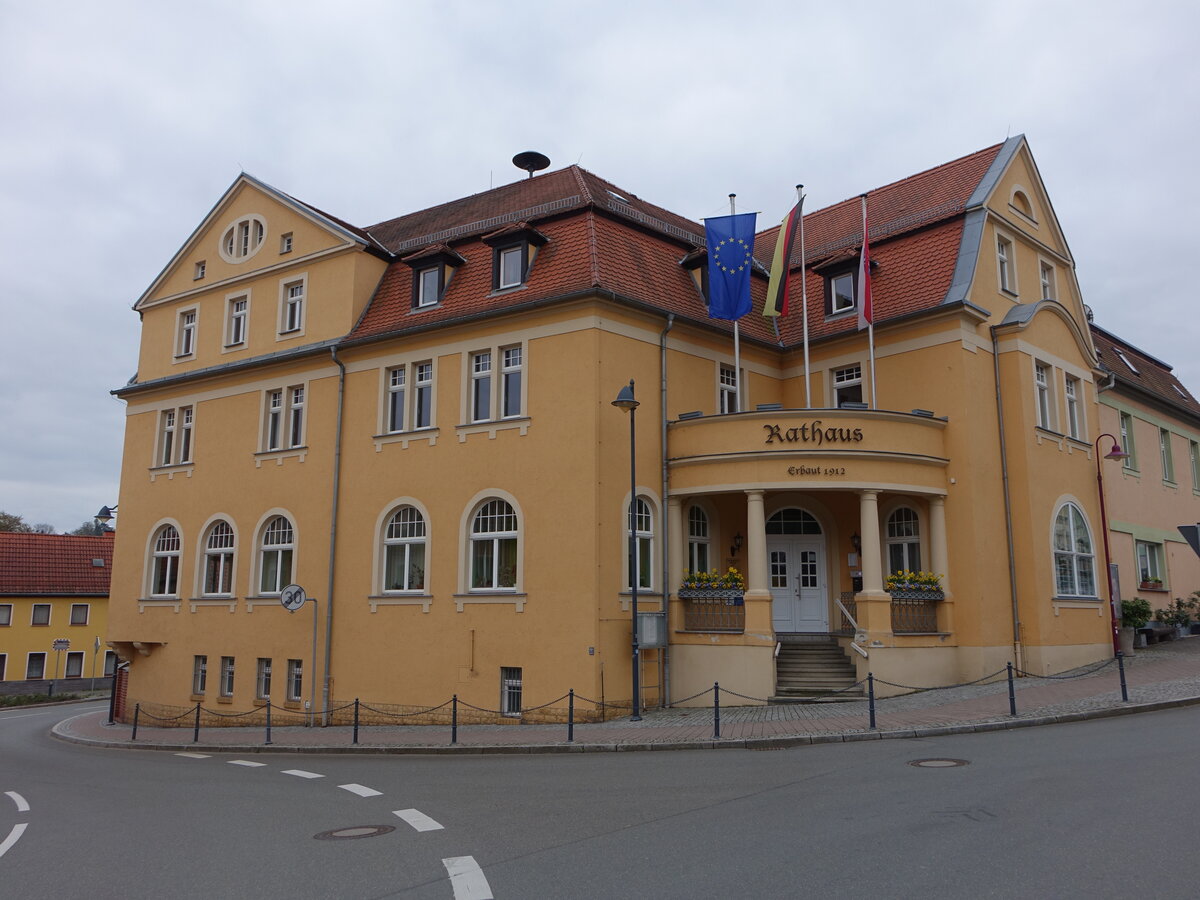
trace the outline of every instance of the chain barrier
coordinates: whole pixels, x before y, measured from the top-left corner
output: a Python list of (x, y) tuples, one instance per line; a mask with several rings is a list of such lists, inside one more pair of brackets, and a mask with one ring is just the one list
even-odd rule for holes
[(523, 716), (525, 713), (538, 711), (550, 707), (559, 702), (568, 698), (568, 694), (563, 694), (560, 697), (546, 703), (538, 706), (522, 708), (520, 712)]
[(714, 690), (710, 687), (689, 697), (672, 700), (672, 705), (680, 705), (708, 694)]
[(912, 691), (921, 692), (939, 690), (976, 685), (998, 677), (1006, 673), (1007, 669), (1001, 669), (993, 673), (972, 681), (947, 685), (921, 687), (894, 683), (875, 676), (874, 680), (878, 683)]
[(1041, 675), (1017, 669), (1014, 670), (1021, 676), (1026, 677), (1056, 680), (1069, 680), (1088, 676), (1096, 673), (1116, 663), (1116, 656), (1097, 665), (1093, 668), (1089, 670), (1072, 674), (1058, 675)]
[(195, 708), (193, 707), (177, 716), (163, 717), (158, 716), (144, 710), (140, 710), (143, 717), (148, 717), (160, 721), (175, 721), (181, 719), (186, 716), (194, 715)]
[(404, 718), (423, 715), (443, 709), (447, 707), (451, 704), (452, 700), (448, 700), (438, 705), (407, 713), (395, 713), (384, 710), (381, 710), (364, 703), (359, 704), (361, 709), (370, 711), (380, 715), (396, 718)]

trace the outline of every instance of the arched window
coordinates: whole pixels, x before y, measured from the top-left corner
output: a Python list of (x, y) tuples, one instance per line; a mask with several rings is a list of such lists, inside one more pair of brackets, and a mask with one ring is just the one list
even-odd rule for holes
[(811, 514), (804, 510), (795, 508), (786, 508), (777, 512), (769, 518), (766, 524), (766, 534), (788, 534), (821, 535), (822, 531), (819, 523)]
[(401, 506), (388, 521), (384, 538), (384, 575), (383, 590), (387, 592), (418, 591), (425, 589), (425, 554), (426, 524), (419, 510), (412, 506)]
[(151, 589), (151, 596), (178, 596), (178, 577), (181, 541), (179, 533), (173, 525), (165, 525), (158, 533), (154, 542)]
[(512, 506), (502, 499), (492, 499), (485, 502), (473, 517), (471, 529), (470, 586), (472, 590), (514, 590), (517, 583), (518, 558), (517, 541), (518, 521)]
[(1061, 507), (1055, 518), (1053, 533), (1056, 591), (1059, 596), (1073, 596), (1096, 597), (1095, 565), (1092, 541), (1085, 517), (1080, 509), (1069, 501)]
[[(636, 574), (638, 589), (650, 589), (652, 585), (653, 565), (653, 518), (651, 506), (645, 498), (639, 496), (631, 507), (628, 525), (633, 534), (633, 558), (628, 565), (630, 589)], [(626, 531), (627, 542), (630, 533)]]
[(235, 535), (231, 526), (227, 521), (221, 520), (214, 524), (210, 530), (205, 545), (205, 571), (203, 591), (204, 595), (230, 595), (232, 591), (232, 583), (235, 541)]
[(886, 540), (888, 556), (888, 573), (896, 573), (902, 571), (921, 571), (921, 566), (919, 521), (916, 511), (907, 507), (899, 507), (888, 517), (886, 527)]
[(286, 517), (276, 516), (269, 521), (263, 532), (260, 561), (260, 593), (264, 595), (279, 594), (292, 580), (294, 537), (292, 525)]
[(694, 572), (708, 571), (710, 567), (709, 521), (706, 512), (698, 506), (693, 505), (688, 510), (688, 526), (689, 540), (688, 544), (689, 564), (689, 571)]

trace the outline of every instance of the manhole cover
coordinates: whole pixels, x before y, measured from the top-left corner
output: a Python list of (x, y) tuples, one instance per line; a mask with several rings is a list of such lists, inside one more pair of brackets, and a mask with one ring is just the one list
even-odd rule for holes
[(961, 759), (943, 758), (927, 758), (910, 761), (909, 765), (916, 767), (938, 768), (947, 767), (956, 767), (968, 765), (969, 761)]
[(372, 837), (389, 833), (395, 830), (394, 826), (386, 825), (366, 825), (348, 827), (322, 832), (313, 836), (318, 840), (348, 840)]

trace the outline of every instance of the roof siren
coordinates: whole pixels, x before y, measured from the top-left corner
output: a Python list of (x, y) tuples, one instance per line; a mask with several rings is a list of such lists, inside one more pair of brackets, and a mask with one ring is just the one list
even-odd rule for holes
[(520, 169), (526, 170), (529, 174), (529, 178), (532, 178), (535, 172), (545, 169), (550, 165), (550, 159), (545, 155), (536, 151), (525, 151), (515, 155), (512, 159), (513, 165)]

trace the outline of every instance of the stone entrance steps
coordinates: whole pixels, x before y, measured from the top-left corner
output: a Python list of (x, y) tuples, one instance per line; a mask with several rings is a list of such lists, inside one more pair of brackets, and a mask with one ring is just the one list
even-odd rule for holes
[[(851, 688), (857, 680), (855, 664), (843, 652), (832, 635), (777, 635), (781, 645), (776, 660), (776, 690), (771, 702), (803, 702), (849, 700), (861, 700), (865, 696), (862, 688)], [(840, 692), (833, 696), (828, 696), (833, 692)]]

